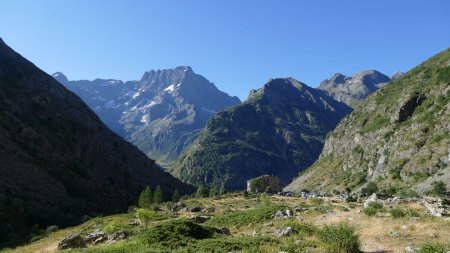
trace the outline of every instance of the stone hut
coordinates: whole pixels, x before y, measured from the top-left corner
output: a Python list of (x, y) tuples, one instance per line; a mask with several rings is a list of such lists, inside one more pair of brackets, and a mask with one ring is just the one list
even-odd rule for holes
[(280, 192), (281, 190), (280, 182), (278, 177), (267, 175), (263, 175), (249, 180), (247, 180), (247, 191), (252, 192), (264, 192), (268, 191), (275, 192)]

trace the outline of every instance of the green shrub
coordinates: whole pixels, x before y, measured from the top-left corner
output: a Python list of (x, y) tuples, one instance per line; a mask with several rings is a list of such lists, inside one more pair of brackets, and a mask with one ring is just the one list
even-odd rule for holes
[(277, 241), (275, 239), (267, 237), (262, 237), (258, 236), (254, 237), (247, 236), (245, 237), (222, 237), (191, 241), (182, 252), (213, 252), (217, 253), (238, 252), (261, 252), (261, 248), (265, 245), (269, 245)]
[(143, 222), (145, 226), (148, 226), (149, 222), (154, 221), (163, 220), (169, 218), (169, 215), (162, 213), (154, 211), (147, 209), (142, 208), (138, 208), (135, 212), (136, 217), (142, 222)]
[(264, 205), (251, 210), (238, 211), (231, 213), (217, 216), (210, 220), (205, 223), (205, 224), (217, 226), (238, 226), (236, 227), (247, 225), (264, 222), (272, 219), (272, 215), (276, 213), (276, 211), (286, 209), (286, 205)]
[(378, 211), (378, 209), (371, 207), (365, 207), (367, 208), (363, 208), (363, 210), (362, 210), (365, 215), (370, 216), (374, 216)]
[(369, 202), (368, 205), (369, 208), (375, 208), (373, 209), (381, 210), (383, 208), (383, 204), (381, 202), (373, 201), (371, 202)]
[(395, 218), (399, 218), (404, 217), (406, 216), (406, 212), (400, 208), (396, 208), (398, 207), (391, 209), (389, 212), (391, 216), (391, 217)]
[(446, 253), (450, 250), (450, 246), (448, 245), (436, 243), (426, 243), (420, 248), (419, 253)]
[(432, 182), (433, 188), (432, 186), (431, 194), (435, 196), (445, 196), (447, 191), (446, 184), (442, 181)]
[(315, 235), (318, 230), (317, 226), (311, 223), (302, 223), (291, 221), (292, 222), (288, 222), (285, 226), (288, 226), (293, 228), (296, 232), (298, 234), (301, 236), (311, 236)]
[(346, 223), (339, 223), (332, 225), (325, 225), (322, 229), (318, 231), (318, 238), (323, 244), (323, 245), (327, 250), (327, 252), (336, 253), (355, 253), (360, 252), (359, 248), (361, 244), (359, 237), (354, 227)]
[(144, 232), (142, 237), (147, 243), (152, 244), (157, 244), (171, 249), (175, 249), (181, 246), (186, 246), (190, 242), (197, 239), (202, 239), (211, 238), (214, 236), (215, 232), (213, 228), (205, 227), (192, 222), (187, 220), (174, 220), (156, 226), (151, 228)]
[(126, 228), (125, 224), (123, 224), (116, 220), (114, 220), (109, 223), (109, 224), (104, 227), (104, 232), (110, 234), (121, 231), (125, 230)]
[(374, 182), (371, 182), (373, 181), (367, 183), (366, 187), (364, 187), (361, 191), (362, 195), (365, 196), (369, 196), (373, 194), (374, 193), (378, 192), (378, 187), (375, 182), (374, 184)]

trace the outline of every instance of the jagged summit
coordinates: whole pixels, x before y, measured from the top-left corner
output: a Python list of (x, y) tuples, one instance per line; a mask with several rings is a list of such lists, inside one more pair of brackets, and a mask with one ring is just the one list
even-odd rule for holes
[(232, 97), (221, 91), (211, 82), (204, 77), (195, 73), (190, 66), (180, 66), (172, 69), (150, 70), (145, 72), (139, 81), (130, 81), (124, 82), (112, 79), (98, 79), (91, 81), (83, 80), (64, 83), (68, 88), (80, 96), (99, 116), (110, 128), (127, 140), (130, 141), (142, 150), (150, 157), (163, 164), (168, 164), (174, 160), (184, 148), (197, 138), (198, 133), (205, 126), (206, 122), (213, 114), (241, 101), (236, 97)]
[(384, 85), (390, 82), (392, 80), (389, 77), (375, 70), (366, 70), (353, 74), (350, 78), (340, 73), (336, 73), (332, 78), (322, 81), (320, 85), (319, 84), (319, 89), (323, 90), (332, 96), (337, 100), (345, 103), (351, 106), (353, 106), (366, 97)]
[(392, 77), (390, 77), (392, 81), (397, 79), (403, 76), (405, 73), (401, 71), (396, 71), (395, 73), (390, 76)]

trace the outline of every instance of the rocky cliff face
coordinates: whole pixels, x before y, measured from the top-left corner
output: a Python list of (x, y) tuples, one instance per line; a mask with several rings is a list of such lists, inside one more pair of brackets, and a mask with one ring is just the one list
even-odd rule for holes
[(324, 137), (328, 131), (332, 130), (343, 116), (350, 112), (350, 108), (344, 104), (336, 101), (321, 90), (314, 89), (291, 78), (271, 80), (260, 89), (251, 93), (249, 99), (242, 104), (232, 107), (214, 115), (208, 122), (206, 127), (197, 141), (193, 144), (179, 157), (170, 170), (172, 174), (185, 181), (195, 184), (205, 184), (216, 187), (223, 185), (228, 189), (245, 189), (247, 180), (265, 174), (279, 176), (282, 183), (286, 184), (300, 171), (313, 163), (322, 149)]
[(398, 193), (405, 192), (411, 189), (420, 193), (427, 191), (431, 186), (432, 182), (440, 180), (450, 184), (450, 50), (446, 50), (418, 66), (370, 96), (357, 107), (354, 112), (345, 118), (329, 136), (318, 161), (285, 189), (290, 190), (299, 190), (307, 188), (319, 191), (343, 190), (350, 191), (359, 191), (366, 182), (373, 181), (377, 183), (379, 188)]
[[(354, 106), (364, 99), (370, 94), (374, 92), (384, 85), (391, 81), (391, 78), (377, 71), (373, 70), (368, 70), (366, 71), (362, 71), (355, 74), (350, 77), (345, 76), (339, 73), (335, 74), (331, 79), (323, 80), (318, 88), (325, 91), (337, 100), (345, 103), (350, 106)], [(393, 77), (398, 78), (401, 74), (401, 72), (397, 72)]]
[(24, 238), (32, 224), (37, 224), (43, 227), (54, 224), (64, 226), (79, 222), (82, 215), (92, 215), (124, 211), (127, 207), (136, 203), (139, 194), (146, 185), (156, 186), (160, 185), (168, 196), (176, 188), (185, 193), (191, 191), (190, 187), (162, 171), (139, 150), (109, 130), (99, 119), (79, 98), (41, 70), (15, 52), (0, 39), (0, 229), (0, 245), (5, 242), (13, 242), (18, 238)]
[(61, 73), (55, 73), (54, 77), (82, 98), (99, 116), (110, 128), (127, 140), (131, 142), (148, 155), (163, 164), (171, 163), (185, 148), (197, 138), (199, 133), (204, 127), (207, 121), (213, 114), (233, 105), (240, 103), (238, 97), (231, 97), (217, 89), (214, 84), (210, 82), (202, 76), (194, 73), (190, 67), (183, 66), (172, 69), (145, 72), (140, 81), (123, 82), (119, 80), (113, 80), (97, 79), (93, 81), (71, 81), (67, 82)]

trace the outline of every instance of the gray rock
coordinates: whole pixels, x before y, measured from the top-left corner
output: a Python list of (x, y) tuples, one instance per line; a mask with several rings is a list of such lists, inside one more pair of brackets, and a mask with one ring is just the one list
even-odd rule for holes
[(186, 205), (182, 202), (177, 202), (172, 206), (171, 211), (174, 212), (183, 211), (185, 209)]
[(292, 211), (290, 209), (286, 209), (286, 216), (288, 217), (292, 217)]
[(103, 236), (101, 237), (100, 237), (93, 241), (93, 244), (96, 245), (97, 245), (106, 241), (108, 238), (107, 236)]
[(422, 201), (422, 203), (428, 210), (432, 215), (437, 217), (446, 216), (450, 216), (450, 205), (447, 204), (443, 199), (434, 197), (424, 197)]
[(198, 212), (202, 211), (202, 208), (198, 206), (193, 206), (195, 207), (190, 207), (189, 210), (191, 212)]
[(398, 231), (389, 231), (388, 234), (390, 237), (394, 237), (395, 238), (400, 237), (401, 233)]
[(217, 228), (216, 229), (217, 233), (220, 233), (227, 236), (231, 236), (231, 233), (229, 229), (225, 227), (219, 227)]
[(189, 219), (197, 223), (203, 223), (212, 218), (210, 217), (212, 216), (200, 215), (190, 215), (192, 216), (188, 216), (188, 220)]
[(283, 227), (285, 228), (281, 228), (273, 232), (273, 234), (274, 236), (279, 237), (288, 236), (294, 233), (295, 232), (293, 228), (292, 230), (292, 227)]
[(105, 237), (105, 233), (101, 231), (97, 231), (99, 232), (94, 232), (86, 234), (85, 238), (85, 242), (90, 243), (90, 242), (94, 242), (96, 240), (101, 237)]
[(78, 234), (74, 234), (66, 237), (60, 242), (59, 241), (58, 248), (59, 250), (75, 248), (85, 248), (86, 246), (86, 244), (83, 238)]
[(140, 220), (138, 219), (131, 219), (130, 221), (129, 219), (128, 225), (133, 226), (139, 226), (140, 224)]
[(106, 243), (107, 244), (111, 244), (116, 242), (120, 240), (126, 239), (128, 237), (128, 233), (125, 231), (118, 231), (120, 232), (113, 233), (113, 234), (108, 236)]
[(372, 202), (377, 202), (379, 201), (377, 197), (377, 195), (378, 194), (374, 193), (372, 195), (368, 197), (364, 203), (364, 208), (366, 208), (370, 205), (368, 204)]
[(285, 218), (284, 217), (284, 215), (282, 211), (277, 211), (274, 215), (274, 219), (277, 220)]

